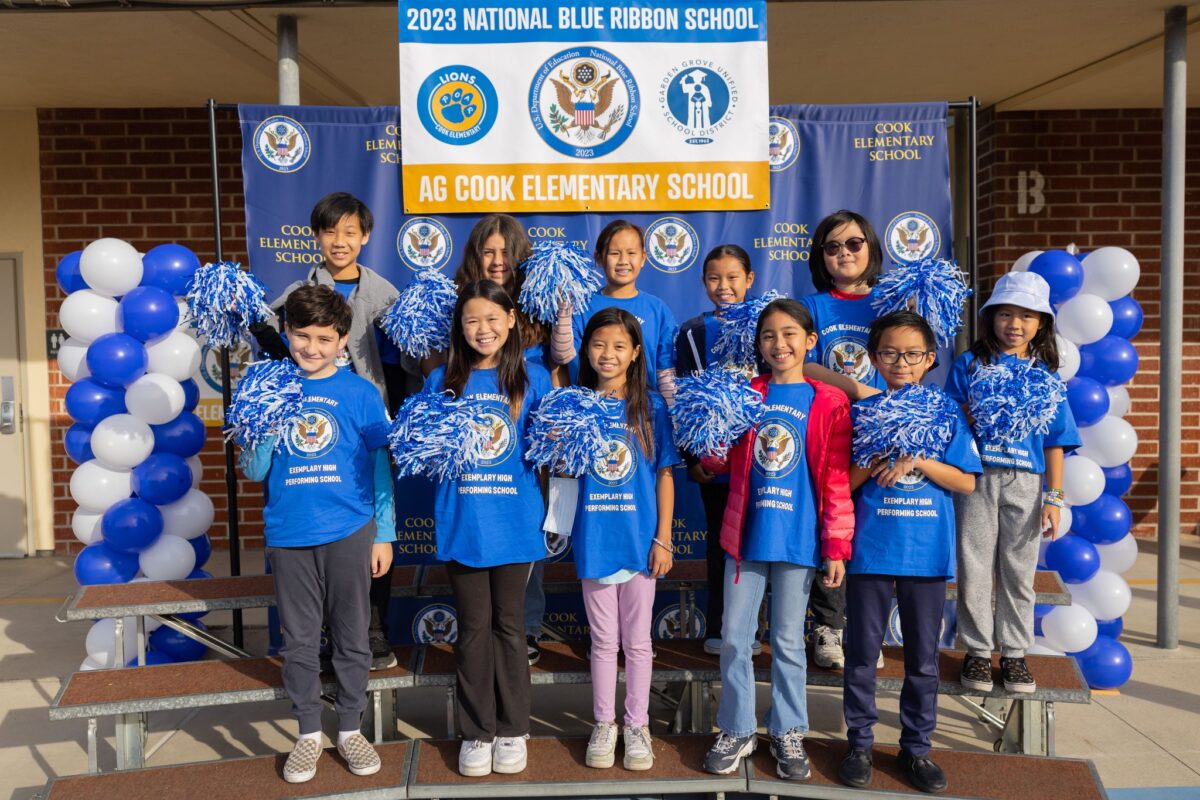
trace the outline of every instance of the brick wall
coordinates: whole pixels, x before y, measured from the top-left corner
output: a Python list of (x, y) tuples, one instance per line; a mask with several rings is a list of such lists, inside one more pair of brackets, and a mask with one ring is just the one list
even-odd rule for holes
[[(1135, 481), (1127, 500), (1134, 511), (1135, 535), (1155, 536), (1158, 470), (1161, 195), (1161, 115), (1157, 109), (1114, 110), (1018, 112), (982, 115), (980, 135), (981, 181), (980, 255), (983, 297), (997, 276), (1007, 270), (1016, 258), (1029, 250), (1061, 248), (1074, 241), (1085, 253), (1102, 246), (1120, 246), (1135, 254), (1141, 266), (1141, 279), (1134, 295), (1145, 311), (1145, 325), (1135, 341), (1141, 365), (1129, 388), (1134, 403), (1126, 418), (1139, 434), (1139, 450), (1133, 462)], [(1195, 535), (1200, 523), (1200, 277), (1197, 273), (1200, 241), (1190, 228), (1185, 235), (1184, 364), (1168, 365), (1184, 388), (1182, 459), (1182, 532)], [(1186, 224), (1193, 227), (1200, 216), (1200, 116), (1192, 113), (1188, 121)], [(1044, 177), (1040, 198), (1020, 191), (1023, 171), (1026, 191)]]
[[(163, 242), (177, 242), (191, 248), (204, 263), (215, 258), (207, 110), (197, 109), (44, 109), (39, 111), (45, 279), (49, 325), (57, 328), (57, 313), (63, 297), (55, 279), (55, 266), (63, 256), (103, 236), (121, 238), (143, 251)], [(234, 113), (219, 116), (218, 139), (222, 203), (224, 257), (245, 261), (245, 239), (240, 160), (241, 139)], [(50, 365), (55, 537), (57, 552), (74, 552), (83, 547), (72, 534), (70, 524), (75, 505), (67, 487), (74, 467), (65, 454), (61, 440), (71, 421), (63, 409), (67, 383), (52, 360)], [(216, 547), (227, 547), (228, 506), (226, 501), (223, 448), (219, 434), (213, 428), (201, 458), (206, 470), (201, 488), (214, 500), (217, 523), (211, 533)], [(239, 528), (243, 543), (252, 547), (262, 546), (261, 491), (257, 484), (239, 484)]]

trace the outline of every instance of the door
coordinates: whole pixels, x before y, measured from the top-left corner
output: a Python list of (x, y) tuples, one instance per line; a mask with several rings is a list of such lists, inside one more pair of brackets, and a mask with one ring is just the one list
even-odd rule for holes
[(24, 557), (27, 553), (27, 484), (22, 407), (21, 334), (18, 294), (18, 261), (10, 256), (0, 256), (0, 557)]

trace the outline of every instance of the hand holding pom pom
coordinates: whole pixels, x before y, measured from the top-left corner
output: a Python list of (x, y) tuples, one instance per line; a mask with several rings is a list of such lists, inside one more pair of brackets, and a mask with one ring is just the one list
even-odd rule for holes
[(301, 419), (301, 403), (303, 396), (300, 371), (292, 361), (284, 359), (276, 361), (258, 361), (247, 366), (236, 387), (226, 418), (226, 437), (234, 439), (243, 450), (252, 450), (272, 436), (278, 437), (276, 447), (280, 446), (289, 427)]
[(998, 363), (985, 365), (977, 362), (971, 378), (968, 393), (969, 406), (976, 434), (985, 443), (1017, 442), (1036, 432), (1045, 434), (1058, 413), (1059, 406), (1066, 400), (1066, 386), (1060, 379), (1032, 361), (1006, 359)]
[(264, 322), (275, 316), (265, 302), (266, 287), (258, 278), (241, 269), (241, 265), (232, 261), (205, 264), (196, 271), (189, 285), (186, 297), (192, 327), (213, 347), (232, 347), (239, 339), (250, 341), (250, 326)]
[(670, 411), (677, 446), (698, 457), (725, 460), (730, 447), (759, 421), (764, 411), (762, 396), (741, 373), (714, 367), (702, 372), (676, 378), (675, 404)]
[(534, 247), (534, 254), (518, 267), (525, 273), (518, 300), (522, 310), (530, 319), (546, 324), (553, 324), (560, 310), (565, 305), (573, 315), (585, 312), (594, 293), (602, 287), (601, 278), (591, 258), (575, 244), (556, 242), (539, 242)]
[(953, 435), (957, 412), (952, 400), (938, 387), (909, 384), (895, 391), (885, 393), (878, 401), (856, 405), (854, 409), (854, 432), (852, 450), (853, 462), (866, 469), (880, 459), (891, 461), (906, 458), (931, 458), (940, 461)]
[(398, 410), (389, 435), (389, 447), (399, 476), (422, 475), (441, 481), (451, 480), (474, 468), (487, 454), (491, 431), (481, 403), (474, 400), (457, 400), (448, 392), (425, 391), (408, 398)]
[(426, 358), (435, 351), (448, 349), (453, 313), (457, 299), (457, 289), (454, 282), (435, 269), (421, 270), (402, 291), (391, 307), (378, 321), (379, 326), (398, 349), (410, 356), (420, 359)]
[(524, 457), (539, 468), (547, 468), (556, 473), (577, 477), (583, 475), (604, 452), (606, 444), (603, 422), (604, 417), (619, 413), (619, 402), (585, 387), (565, 387), (553, 390), (543, 398), (531, 415), (526, 436), (529, 446)]

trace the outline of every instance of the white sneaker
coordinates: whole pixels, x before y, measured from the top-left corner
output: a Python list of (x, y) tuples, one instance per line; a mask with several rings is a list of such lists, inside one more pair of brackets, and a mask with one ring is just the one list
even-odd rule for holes
[(517, 737), (497, 737), (494, 743), (491, 768), (493, 772), (504, 774), (515, 774), (524, 771), (527, 765), (527, 747), (526, 742), (528, 735)]
[(883, 654), (882, 645), (879, 654), (877, 658), (876, 665), (877, 670), (883, 668), (885, 664), (885, 660)]
[(493, 743), (476, 740), (464, 740), (460, 748), (458, 769), (461, 774), (468, 777), (481, 777), (492, 773), (492, 763)]
[(585, 762), (588, 767), (599, 768), (608, 768), (613, 766), (615, 758), (615, 751), (617, 732), (617, 725), (613, 722), (598, 722), (594, 727), (586, 751)]
[(751, 648), (752, 656), (758, 655), (762, 653), (763, 648), (763, 644), (761, 640), (755, 639), (752, 644)]
[(648, 726), (625, 726), (623, 732), (624, 755), (623, 765), (626, 770), (649, 770), (653, 765), (654, 759), (650, 734)]
[(814, 660), (817, 666), (827, 669), (839, 669), (844, 668), (844, 655), (842, 641), (842, 631), (825, 625), (818, 625), (814, 628), (812, 636), (814, 643)]
[(704, 640), (703, 645), (703, 650), (706, 654), (713, 655), (719, 655), (722, 645), (722, 640), (719, 638), (709, 638)]

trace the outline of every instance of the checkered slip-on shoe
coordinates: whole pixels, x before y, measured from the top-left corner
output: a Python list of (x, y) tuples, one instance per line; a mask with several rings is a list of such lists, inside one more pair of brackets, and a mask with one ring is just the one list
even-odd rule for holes
[(301, 738), (296, 743), (284, 766), (283, 777), (288, 783), (301, 783), (309, 781), (316, 775), (317, 763), (322, 751), (321, 743), (317, 740), (305, 738)]
[(380, 758), (373, 747), (361, 733), (355, 733), (343, 743), (338, 745), (338, 752), (343, 757), (352, 773), (359, 776), (371, 775), (379, 771), (381, 764)]

